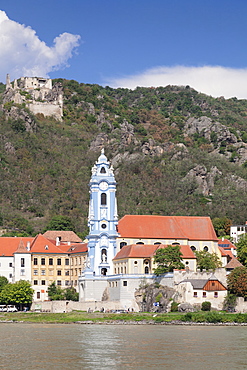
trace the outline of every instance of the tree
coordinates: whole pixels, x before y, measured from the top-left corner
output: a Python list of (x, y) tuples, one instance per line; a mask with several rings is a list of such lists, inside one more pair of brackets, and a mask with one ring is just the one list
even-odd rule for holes
[(247, 234), (243, 234), (240, 238), (238, 242), (236, 243), (237, 251), (238, 260), (245, 266), (247, 266)]
[(216, 217), (212, 219), (212, 222), (215, 230), (218, 237), (222, 237), (226, 235), (230, 235), (230, 226), (232, 225), (232, 221), (228, 218), (226, 216), (224, 217)]
[(231, 294), (235, 294), (240, 297), (247, 297), (247, 267), (242, 266), (244, 267), (238, 267), (233, 270), (228, 276), (227, 279), (228, 289)]
[(53, 217), (52, 218), (45, 229), (45, 231), (50, 230), (55, 230), (62, 231), (60, 230), (69, 231), (73, 231), (74, 229), (74, 227), (72, 223), (70, 218), (65, 216), (59, 215)]
[(7, 278), (3, 276), (0, 276), (0, 293), (6, 284), (7, 285), (9, 282)]
[(175, 246), (170, 245), (165, 248), (159, 248), (156, 252), (154, 258), (154, 262), (158, 264), (158, 266), (154, 271), (155, 275), (160, 275), (174, 270), (175, 269), (182, 269), (184, 268), (184, 264), (182, 262), (182, 257), (181, 259), (182, 254), (180, 250), (180, 246), (177, 245)]
[(222, 264), (217, 254), (215, 253), (210, 253), (207, 251), (203, 251), (205, 250), (201, 251), (196, 251), (194, 252), (197, 258), (197, 268), (198, 268), (202, 271), (203, 269), (208, 270), (212, 269), (213, 270), (214, 270), (222, 266)]
[(0, 294), (0, 299), (1, 303), (8, 304), (13, 304), (17, 305), (22, 309), (23, 304), (24, 305), (30, 305), (32, 302), (34, 290), (31, 287), (31, 286), (30, 282), (23, 280), (21, 280), (17, 282), (12, 284), (13, 283), (6, 284), (2, 290)]
[(53, 301), (54, 300), (63, 300), (65, 299), (63, 294), (63, 290), (60, 287), (56, 286), (55, 282), (53, 282), (49, 285), (48, 290), (48, 295), (49, 299)]
[(69, 287), (71, 288), (66, 288), (64, 291), (64, 296), (66, 300), (78, 301), (79, 299), (79, 293), (77, 293), (74, 287)]

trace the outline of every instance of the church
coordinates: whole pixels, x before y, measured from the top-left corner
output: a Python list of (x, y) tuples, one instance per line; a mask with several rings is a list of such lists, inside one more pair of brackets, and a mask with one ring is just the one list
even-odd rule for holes
[[(185, 267), (184, 274), (196, 273), (196, 258), (194, 251), (206, 251), (217, 254), (221, 260), (221, 254), (218, 244), (218, 240), (210, 218), (206, 217), (186, 216), (126, 215), (118, 221), (116, 190), (116, 182), (113, 168), (104, 153), (102, 148), (101, 154), (92, 169), (92, 176), (89, 184), (90, 192), (88, 223), (89, 228), (88, 243), (88, 252), (84, 270), (78, 279), (80, 302), (120, 302), (123, 307), (133, 307), (137, 310), (134, 294), (142, 282), (152, 283), (158, 279), (152, 272), (155, 267), (154, 258), (155, 253), (158, 248), (164, 248), (168, 245), (179, 245)], [(160, 283), (170, 287), (174, 286), (174, 273), (168, 273), (160, 279)], [(180, 271), (180, 278), (176, 278), (177, 284), (185, 278)]]

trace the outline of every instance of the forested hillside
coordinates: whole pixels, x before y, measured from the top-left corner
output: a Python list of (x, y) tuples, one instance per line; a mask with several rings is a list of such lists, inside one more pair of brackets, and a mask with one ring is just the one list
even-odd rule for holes
[[(0, 220), (3, 228), (15, 228), (31, 233), (42, 231), (54, 215), (67, 216), (72, 222), (76, 232), (86, 233), (89, 192), (88, 185), (91, 174), (91, 169), (103, 146), (107, 156), (113, 164), (118, 185), (117, 190), (119, 218), (126, 214), (194, 215), (208, 215), (213, 218), (227, 216), (234, 223), (243, 223), (247, 218), (246, 200), (247, 192), (247, 100), (213, 98), (197, 92), (188, 86), (184, 87), (170, 86), (157, 88), (117, 89), (85, 84), (60, 79), (55, 81), (62, 83), (64, 91), (64, 118), (62, 123), (41, 115), (33, 116), (24, 107), (8, 103), (2, 106), (0, 114), (0, 197), (1, 215)], [(0, 89), (2, 95), (5, 87), (1, 84)]]

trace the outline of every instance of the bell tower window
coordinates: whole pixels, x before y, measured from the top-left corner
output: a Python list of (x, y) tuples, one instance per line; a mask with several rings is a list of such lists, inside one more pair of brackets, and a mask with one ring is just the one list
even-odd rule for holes
[(102, 193), (101, 196), (101, 205), (106, 205), (107, 203), (107, 197), (106, 193)]
[(105, 167), (102, 167), (100, 171), (100, 173), (101, 173), (105, 174), (106, 172)]

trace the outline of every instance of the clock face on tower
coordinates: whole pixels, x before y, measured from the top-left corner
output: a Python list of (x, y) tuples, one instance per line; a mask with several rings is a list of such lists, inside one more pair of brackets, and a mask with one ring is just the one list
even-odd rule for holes
[(108, 183), (106, 181), (102, 181), (101, 183), (100, 181), (99, 188), (102, 190), (107, 190), (108, 186)]

